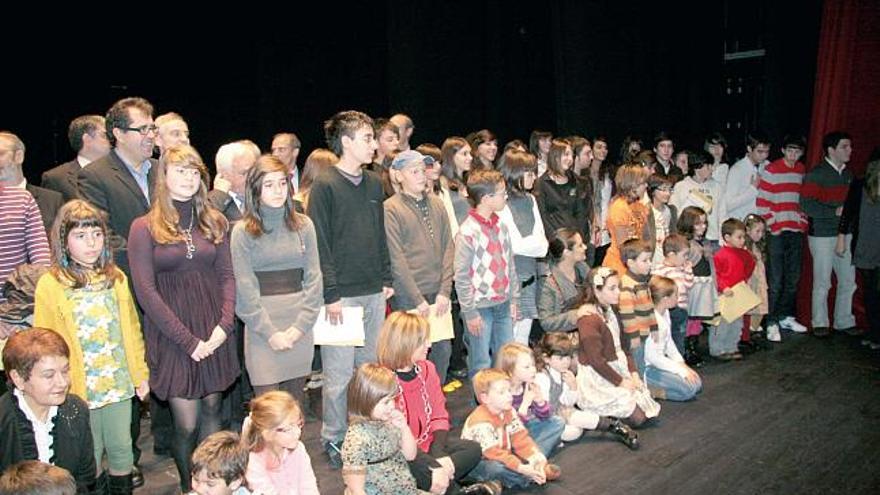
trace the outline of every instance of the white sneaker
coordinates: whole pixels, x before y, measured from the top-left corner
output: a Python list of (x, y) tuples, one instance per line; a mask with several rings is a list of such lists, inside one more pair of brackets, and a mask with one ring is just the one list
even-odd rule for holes
[(766, 339), (772, 342), (777, 342), (777, 343), (782, 341), (780, 330), (778, 324), (769, 324), (766, 328)]
[(785, 318), (779, 322), (779, 326), (784, 329), (792, 331), (796, 333), (807, 333), (807, 327), (803, 325), (796, 321), (794, 317), (789, 316)]

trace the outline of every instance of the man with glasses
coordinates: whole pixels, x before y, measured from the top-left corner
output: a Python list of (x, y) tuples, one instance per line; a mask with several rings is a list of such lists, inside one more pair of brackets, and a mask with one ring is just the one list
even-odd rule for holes
[[(130, 271), (125, 243), (133, 220), (147, 213), (150, 207), (150, 199), (155, 177), (152, 171), (156, 163), (152, 156), (158, 129), (153, 120), (153, 106), (146, 100), (135, 96), (117, 101), (108, 111), (105, 117), (105, 126), (112, 148), (109, 153), (77, 172), (77, 184), (80, 197), (107, 213), (115, 252), (115, 261), (131, 280)], [(133, 406), (132, 433), (135, 466), (132, 475), (133, 486), (143, 486), (143, 477), (137, 465), (140, 457), (140, 449), (136, 446), (139, 435), (139, 417), (140, 405)], [(157, 418), (153, 417), (154, 435)]]
[(106, 134), (104, 117), (97, 115), (84, 115), (74, 119), (70, 124), (68, 130), (68, 139), (72, 149), (76, 152), (76, 157), (72, 160), (57, 166), (43, 173), (41, 180), (41, 187), (60, 192), (65, 202), (77, 198), (77, 187), (76, 183), (78, 171), (109, 152), (110, 144)]
[(757, 204), (757, 213), (765, 219), (767, 227), (769, 313), (767, 317), (767, 339), (776, 342), (781, 341), (780, 328), (800, 333), (806, 332), (807, 328), (795, 320), (795, 304), (801, 266), (803, 240), (808, 228), (807, 219), (800, 206), (801, 190), (805, 173), (805, 166), (800, 160), (804, 152), (805, 142), (803, 137), (789, 135), (784, 138), (782, 145), (783, 156), (767, 165), (759, 174)]

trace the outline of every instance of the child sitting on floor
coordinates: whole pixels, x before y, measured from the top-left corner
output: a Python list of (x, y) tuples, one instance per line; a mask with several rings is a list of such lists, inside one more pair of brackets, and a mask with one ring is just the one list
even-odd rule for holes
[(474, 377), (473, 386), (480, 404), (468, 417), (464, 425), (461, 438), (476, 441), (482, 446), (483, 459), (471, 472), (470, 477), (479, 480), (500, 480), (505, 488), (524, 488), (534, 484), (542, 485), (561, 476), (561, 470), (558, 466), (548, 463), (547, 457), (557, 445), (558, 439), (547, 438), (545, 442), (539, 445), (533, 440), (514, 409), (509, 376), (502, 370), (492, 368), (479, 371)]
[(192, 493), (198, 495), (246, 495), (251, 493), (244, 485), (249, 453), (243, 446), (237, 433), (226, 431), (221, 431), (210, 435), (197, 447), (192, 456)]
[(669, 278), (660, 276), (653, 276), (650, 281), (650, 287), (655, 307), (655, 313), (658, 323), (658, 342), (650, 338), (646, 344), (646, 369), (645, 380), (648, 386), (661, 394), (659, 398), (665, 398), (672, 401), (688, 401), (701, 391), (702, 385), (699, 375), (685, 363), (679, 351), (673, 342), (671, 332), (670, 309), (679, 305), (678, 288), (676, 282)]
[(553, 412), (566, 422), (561, 439), (565, 442), (576, 441), (585, 430), (609, 431), (620, 441), (633, 450), (638, 449), (638, 435), (631, 429), (617, 418), (602, 416), (590, 411), (579, 410), (575, 407), (580, 397), (575, 375), (572, 370), (572, 358), (578, 346), (569, 335), (558, 333), (546, 333), (535, 350), (535, 360), (538, 371), (535, 381), (538, 385), (544, 398), (550, 405)]

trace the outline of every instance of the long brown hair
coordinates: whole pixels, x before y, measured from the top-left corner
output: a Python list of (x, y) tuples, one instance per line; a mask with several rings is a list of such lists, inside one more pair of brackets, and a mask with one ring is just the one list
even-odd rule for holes
[(200, 175), (200, 186), (191, 199), (195, 214), (198, 220), (198, 228), (207, 239), (215, 244), (222, 243), (229, 226), (226, 218), (207, 201), (208, 172), (198, 152), (190, 145), (178, 145), (166, 149), (159, 161), (157, 169), (155, 198), (148, 215), (150, 231), (155, 242), (162, 244), (171, 244), (184, 241), (184, 237), (179, 225), (180, 218), (169, 193), (166, 181), (167, 168), (171, 165), (197, 169)]
[(358, 368), (349, 383), (347, 391), (347, 403), (350, 422), (365, 421), (372, 421), (372, 412), (377, 404), (384, 398), (395, 396), (398, 392), (397, 375), (387, 367), (374, 363), (365, 363)]
[[(81, 288), (87, 285), (97, 276), (106, 287), (112, 286), (122, 275), (114, 263), (112, 250), (108, 233), (106, 214), (94, 207), (86, 201), (75, 199), (65, 204), (58, 212), (50, 232), (51, 248), (53, 264), (50, 271), (57, 280), (64, 283), (71, 283), (74, 289)], [(91, 269), (82, 266), (73, 260), (70, 256), (67, 244), (70, 233), (74, 228), (96, 227), (101, 229), (104, 239), (102, 252)]]
[[(289, 190), (291, 189), (286, 165), (277, 158), (271, 155), (262, 155), (248, 171), (245, 181), (245, 214), (242, 220), (246, 231), (253, 237), (259, 237), (266, 233), (270, 232), (263, 223), (261, 212), (263, 206), (261, 201), (263, 180), (268, 173), (281, 172), (287, 182)], [(298, 231), (304, 221), (295, 211), (292, 196), (288, 193), (284, 205), (284, 211), (285, 224), (290, 231)]]

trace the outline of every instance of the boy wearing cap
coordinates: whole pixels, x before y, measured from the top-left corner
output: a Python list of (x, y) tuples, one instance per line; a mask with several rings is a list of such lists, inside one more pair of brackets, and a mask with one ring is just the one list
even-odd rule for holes
[[(414, 309), (427, 318), (432, 304), (437, 315), (445, 314), (450, 309), (450, 294), (452, 286), (454, 250), (449, 222), (443, 203), (435, 194), (427, 194), (425, 168), (434, 164), (434, 159), (413, 149), (398, 154), (391, 164), (389, 174), (398, 192), (384, 202), (385, 228), (393, 280), (394, 295), (391, 300), (391, 309), (407, 311)], [(451, 341), (444, 340), (432, 344), (430, 359), (436, 367), (441, 383), (445, 382), (451, 351)]]

